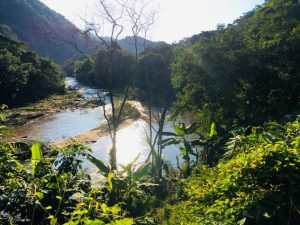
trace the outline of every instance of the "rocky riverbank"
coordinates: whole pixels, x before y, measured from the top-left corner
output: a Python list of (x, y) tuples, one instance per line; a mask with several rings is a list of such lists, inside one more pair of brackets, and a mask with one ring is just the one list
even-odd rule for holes
[(63, 111), (80, 109), (85, 108), (92, 108), (98, 106), (92, 101), (88, 101), (82, 98), (81, 94), (77, 92), (68, 92), (64, 95), (55, 95), (40, 101), (23, 106), (14, 108), (7, 110), (6, 115), (6, 121), (5, 125), (9, 126), (14, 127), (22, 126), (28, 122), (40, 117), (47, 116), (51, 115), (51, 114)]

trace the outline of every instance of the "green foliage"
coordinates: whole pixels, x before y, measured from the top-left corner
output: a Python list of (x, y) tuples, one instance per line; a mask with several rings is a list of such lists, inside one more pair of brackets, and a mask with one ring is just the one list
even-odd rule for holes
[(141, 101), (145, 101), (154, 106), (159, 107), (169, 107), (174, 99), (174, 92), (171, 83), (170, 77), (171, 75), (170, 66), (174, 59), (173, 46), (166, 44), (161, 44), (151, 48), (146, 49), (145, 52), (141, 53), (138, 60), (137, 71), (136, 78), (135, 76), (137, 91), (137, 96)]
[(4, 115), (6, 108), (7, 110), (7, 106), (5, 105), (0, 105), (0, 141), (1, 139), (5, 132), (6, 134), (8, 130), (8, 127), (4, 125), (5, 119), (5, 113)]
[[(120, 122), (129, 119), (136, 119), (140, 117), (140, 111), (129, 102), (126, 102), (123, 108), (123, 111), (120, 117)], [(119, 102), (116, 102), (115, 107), (116, 110), (119, 111), (121, 107), (121, 102), (117, 101)]]
[(225, 28), (203, 33), (193, 38), (193, 45), (181, 53), (172, 67), (172, 82), (177, 91), (177, 100), (173, 107), (177, 113), (191, 112), (198, 121), (202, 122), (205, 127), (209, 124), (210, 116), (214, 113), (216, 121), (223, 127), (229, 131), (234, 124), (259, 124), (271, 118), (277, 119), (296, 109), (299, 103), (299, 75), (299, 54), (300, 38), (299, 34), (300, 20), (300, 7), (299, 1), (285, 1), (269, 0), (265, 4), (246, 14)]
[(299, 175), (300, 169), (300, 150), (299, 146), (300, 124), (300, 117), (294, 122), (290, 122), (285, 125), (281, 125), (273, 122), (261, 127), (254, 127), (249, 135), (242, 132), (235, 133), (235, 135), (228, 143), (228, 155), (215, 167), (209, 168), (200, 164), (194, 168), (192, 175), (187, 179), (184, 189), (186, 201), (177, 202), (175, 205), (167, 205), (162, 209), (158, 211), (159, 224), (270, 224), (274, 225), (278, 224), (298, 224), (300, 216), (299, 211), (300, 202), (299, 201), (300, 179)]
[[(125, 87), (132, 79), (133, 73), (134, 57), (130, 54), (124, 50), (121, 50), (119, 47), (111, 52), (107, 50), (102, 50), (93, 58), (89, 60), (78, 61), (76, 67), (75, 72), (75, 76), (78, 80), (80, 82), (91, 86), (108, 90), (113, 89), (120, 89)], [(95, 64), (91, 63), (91, 60), (93, 60)]]
[(172, 125), (175, 133), (169, 132), (162, 132), (163, 136), (168, 137), (162, 140), (163, 148), (169, 145), (178, 145), (181, 153), (180, 155), (184, 161), (180, 167), (179, 161), (177, 155), (177, 164), (179, 169), (184, 177), (189, 176), (191, 172), (191, 168), (200, 163), (204, 165), (213, 166), (217, 163), (220, 157), (224, 152), (224, 142), (226, 142), (226, 137), (218, 136), (215, 122), (211, 122), (211, 132), (207, 135), (203, 135), (201, 131), (202, 129), (201, 123), (194, 123), (187, 127), (184, 123), (177, 125)]
[[(147, 165), (136, 168), (136, 160), (127, 165), (123, 166), (124, 170), (112, 172), (102, 161), (96, 159), (90, 155), (90, 149), (82, 145), (73, 144), (62, 149), (49, 150), (45, 151), (42, 158), (42, 152), (43, 148), (40, 144), (34, 143), (28, 151), (32, 153), (30, 154), (20, 154), (27, 149), (21, 149), (20, 145), (0, 143), (0, 224), (7, 224), (101, 224), (112, 225), (153, 224), (153, 221), (146, 215), (152, 208), (155, 197), (151, 196), (155, 189), (156, 185), (148, 181), (139, 180), (148, 175)], [(86, 158), (99, 167), (99, 173), (105, 174), (105, 182), (99, 186), (92, 186), (91, 178), (87, 173), (82, 166), (84, 158)]]
[(32, 145), (31, 150), (32, 154), (31, 158), (32, 174), (34, 177), (36, 167), (40, 160), (41, 162), (42, 158), (41, 147), (39, 143), (36, 143)]
[(97, 159), (91, 155), (87, 155), (88, 160), (96, 166), (99, 170), (99, 171), (104, 173), (107, 174), (109, 173), (111, 169), (110, 169), (108, 165), (107, 165), (103, 162), (101, 160)]
[(33, 101), (43, 98), (51, 94), (64, 92), (64, 74), (60, 67), (47, 59), (39, 57), (36, 53), (31, 52), (27, 50), (27, 46), (23, 43), (0, 34), (0, 91), (1, 101), (7, 104), (14, 105), (21, 103)]
[[(125, 180), (118, 178), (110, 171), (107, 176), (107, 185), (99, 188), (92, 188), (91, 183), (91, 179), (82, 167), (83, 157), (89, 157), (89, 149), (81, 145), (74, 144), (64, 148), (49, 152), (45, 152), (44, 157), (41, 157), (41, 148), (39, 144), (34, 144), (31, 148), (31, 165), (26, 162), (28, 160), (18, 159), (20, 150), (11, 144), (0, 143), (0, 207), (1, 212), (0, 219), (0, 224), (6, 224), (10, 221), (13, 224), (110, 224), (130, 225), (134, 224), (134, 220), (127, 214), (135, 211), (126, 209), (125, 200), (131, 199), (132, 203), (130, 207), (135, 208), (135, 204), (139, 204), (138, 195), (139, 188), (131, 183), (129, 186)], [(147, 197), (140, 193), (140, 199)], [(32, 167), (33, 173), (28, 169)]]
[(212, 138), (217, 135), (216, 124), (215, 122), (212, 122), (211, 125), (209, 137)]
[(193, 144), (191, 143), (195, 142), (191, 140), (191, 136), (196, 133), (200, 126), (195, 123), (187, 127), (186, 127), (184, 123), (179, 124), (181, 125), (173, 125), (173, 128), (176, 133), (166, 132), (162, 132), (163, 136), (168, 136), (170, 137), (163, 140), (162, 139), (162, 143), (163, 147), (170, 145), (179, 144), (181, 145), (180, 149), (182, 158), (183, 158), (184, 162), (181, 168), (179, 168), (183, 175), (185, 177), (189, 176), (191, 172), (191, 158), (190, 156), (192, 155), (196, 157), (198, 156), (197, 152), (193, 149)]
[[(126, 165), (121, 165), (121, 169), (117, 171), (111, 171), (103, 170), (103, 166), (98, 167), (100, 173), (104, 173), (106, 180), (105, 184), (103, 187), (103, 198), (109, 205), (118, 206), (122, 212), (126, 212), (133, 217), (138, 224), (152, 224), (151, 219), (147, 217), (147, 214), (153, 206), (156, 199), (153, 195), (158, 184), (153, 183), (148, 179), (150, 172), (150, 166), (148, 162), (138, 166), (136, 162), (139, 158), (139, 154), (134, 160)], [(91, 160), (90, 157), (91, 162), (95, 162), (95, 158)]]

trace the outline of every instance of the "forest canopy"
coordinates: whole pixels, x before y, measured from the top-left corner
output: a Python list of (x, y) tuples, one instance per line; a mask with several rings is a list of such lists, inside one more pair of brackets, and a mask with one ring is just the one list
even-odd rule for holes
[(5, 104), (12, 105), (21, 103), (34, 101), (55, 93), (64, 93), (64, 73), (60, 67), (48, 59), (40, 57), (35, 53), (27, 50), (27, 44), (24, 43), (12, 38), (0, 34), (0, 75), (1, 79), (0, 84), (0, 101)]
[(204, 32), (192, 38), (193, 45), (181, 53), (172, 68), (172, 82), (177, 91), (177, 100), (174, 106), (177, 113), (182, 113), (189, 110), (193, 111), (195, 119), (209, 121), (212, 115), (225, 127), (229, 128), (236, 124), (258, 124), (269, 119), (277, 119), (299, 108), (300, 92), (300, 12), (300, 6), (298, 1), (290, 1), (272, 0), (253, 10), (226, 27), (220, 26), (216, 31)]

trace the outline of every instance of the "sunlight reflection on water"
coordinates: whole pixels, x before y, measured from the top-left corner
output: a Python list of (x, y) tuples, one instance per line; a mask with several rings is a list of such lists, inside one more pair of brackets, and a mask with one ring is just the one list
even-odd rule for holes
[[(101, 107), (94, 109), (85, 109), (66, 112), (60, 112), (48, 117), (43, 117), (23, 126), (19, 130), (19, 136), (27, 136), (33, 139), (49, 142), (54, 141), (61, 140), (66, 137), (72, 137), (79, 134), (84, 133), (96, 127), (100, 124), (106, 123), (103, 117), (102, 109)], [(145, 132), (149, 130), (147, 123), (142, 120), (138, 120), (129, 126), (121, 130), (117, 134), (117, 157), (118, 163), (124, 165), (130, 163), (139, 153), (140, 155), (137, 164), (144, 162), (148, 156), (150, 150), (147, 143)], [(107, 163), (109, 163), (109, 152), (111, 148), (111, 140), (109, 136), (100, 138), (96, 143), (89, 144), (93, 151), (92, 155), (97, 158), (102, 160)], [(163, 151), (163, 157), (167, 162), (168, 160), (173, 167), (176, 167), (176, 155), (180, 153), (177, 146), (168, 146)], [(85, 160), (84, 165), (91, 174), (95, 174), (97, 171), (95, 167)], [(74, 87), (78, 84), (75, 78), (67, 78), (66, 81), (67, 85)], [(164, 131), (173, 131), (171, 122), (166, 122)], [(81, 87), (83, 91), (85, 90), (85, 87)]]
[[(148, 156), (150, 150), (147, 144), (145, 132), (148, 128), (146, 122), (142, 120), (138, 120), (128, 127), (118, 132), (117, 137), (117, 159), (119, 164), (124, 165), (130, 163), (139, 153), (140, 155), (137, 164), (144, 162)], [(109, 163), (109, 152), (111, 148), (111, 141), (109, 135), (100, 139), (95, 143), (89, 145), (93, 151), (92, 155), (97, 158), (102, 160), (107, 163)], [(163, 151), (163, 158), (167, 161), (174, 167), (176, 167), (176, 156), (179, 152), (178, 147), (174, 146), (168, 146)], [(171, 132), (171, 123), (166, 123), (166, 129)]]
[(28, 138), (40, 141), (49, 142), (58, 141), (63, 139), (66, 137), (73, 137), (80, 134), (84, 133), (90, 130), (95, 128), (101, 124), (105, 123), (105, 120), (102, 114), (102, 111), (100, 107), (92, 109), (83, 109), (72, 111), (59, 112), (49, 116), (44, 116), (13, 130), (18, 137), (27, 136)]

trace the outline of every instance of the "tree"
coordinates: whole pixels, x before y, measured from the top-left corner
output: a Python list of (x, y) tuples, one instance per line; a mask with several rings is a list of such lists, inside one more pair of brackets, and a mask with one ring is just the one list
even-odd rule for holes
[(6, 36), (0, 35), (0, 98), (5, 104), (12, 105), (20, 104), (37, 100), (45, 97), (51, 94), (64, 92), (64, 82), (63, 84), (64, 75), (63, 71), (55, 64), (48, 59), (42, 58), (35, 53), (27, 50), (27, 45), (24, 43)]
[(269, 119), (277, 119), (296, 109), (299, 102), (299, 65), (295, 62), (299, 61), (299, 42), (300, 6), (298, 2), (292, 1), (279, 1), (271, 0), (253, 11), (246, 14), (225, 28), (210, 32), (205, 32), (193, 38), (194, 44), (181, 54), (177, 59), (172, 68), (172, 82), (177, 91), (177, 100), (174, 109), (179, 113), (186, 111), (192, 112), (195, 119), (204, 123), (208, 129), (212, 115), (223, 128), (229, 130), (236, 124), (244, 125), (259, 124)]
[(138, 94), (141, 100), (146, 102), (148, 106), (148, 115), (149, 133), (148, 142), (150, 146), (150, 154), (148, 158), (152, 157), (152, 165), (156, 172), (156, 177), (161, 178), (162, 174), (162, 164), (163, 166), (162, 155), (163, 147), (161, 143), (165, 121), (173, 100), (174, 98), (174, 94), (170, 79), (171, 74), (170, 65), (174, 58), (172, 46), (166, 44), (162, 44), (156, 47), (147, 49), (140, 56), (138, 64), (138, 71), (136, 81), (138, 89)]
[[(135, 38), (138, 38), (139, 32), (143, 30), (145, 22), (141, 23), (140, 20), (146, 14), (144, 14), (149, 3), (143, 4), (141, 10), (137, 11), (136, 10), (137, 1), (120, 1), (116, 0), (112, 1), (100, 0), (98, 2), (97, 12), (91, 21), (85, 20), (86, 30), (84, 33), (93, 33), (98, 39), (101, 44), (102, 48), (97, 57), (93, 59), (88, 58), (89, 62), (95, 66), (95, 76), (99, 82), (99, 84), (108, 92), (104, 96), (100, 94), (104, 115), (108, 124), (112, 145), (110, 152), (110, 163), (113, 170), (117, 169), (116, 149), (117, 131), (126, 102), (129, 96), (129, 92), (132, 84), (136, 68), (132, 72), (130, 66), (132, 63), (130, 56), (122, 51), (121, 50), (118, 44), (118, 39), (124, 30), (124, 26), (126, 25), (126, 20), (131, 20), (131, 29)], [(123, 94), (121, 102), (117, 108), (115, 98), (118, 94), (115, 92), (120, 90), (120, 88), (123, 88)], [(107, 97), (111, 105), (111, 117), (108, 117), (105, 102)], [(110, 29), (110, 38), (104, 38), (100, 32), (104, 29)], [(136, 39), (135, 46), (136, 58), (135, 62), (137, 63), (137, 39)], [(117, 83), (115, 82), (117, 78), (122, 78)], [(103, 20), (105, 24), (103, 27)]]

